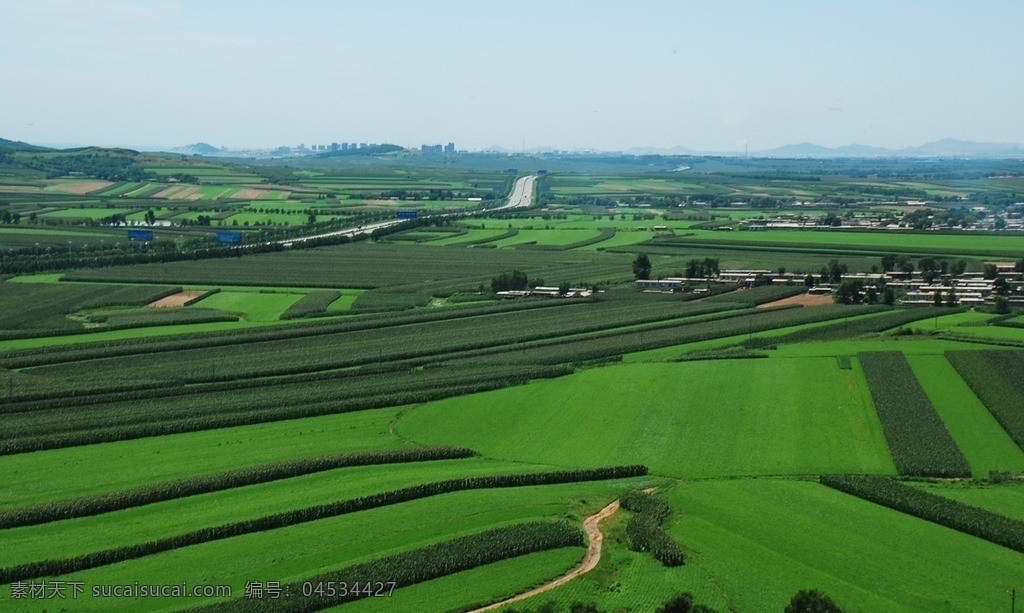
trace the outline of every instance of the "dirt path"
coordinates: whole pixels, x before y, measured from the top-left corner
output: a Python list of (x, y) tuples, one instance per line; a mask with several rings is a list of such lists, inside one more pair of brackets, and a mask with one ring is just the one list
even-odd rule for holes
[(472, 611), (469, 613), (481, 613), (494, 610), (503, 606), (526, 599), (551, 590), (589, 572), (595, 568), (600, 560), (603, 541), (603, 536), (598, 525), (600, 521), (614, 514), (619, 509), (619, 501), (615, 500), (596, 514), (589, 517), (584, 521), (584, 528), (589, 540), (588, 549), (580, 565), (566, 574), (546, 584), (507, 599)]

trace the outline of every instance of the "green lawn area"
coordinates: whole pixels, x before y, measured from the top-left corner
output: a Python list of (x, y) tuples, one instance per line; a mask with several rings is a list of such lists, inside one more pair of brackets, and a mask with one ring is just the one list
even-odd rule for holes
[(86, 218), (94, 220), (98, 220), (115, 215), (125, 215), (136, 211), (136, 209), (122, 208), (67, 208), (48, 212), (37, 215), (41, 218)]
[(721, 232), (706, 230), (690, 230), (695, 233), (691, 240), (711, 239), (717, 242), (731, 242), (736, 241), (762, 243), (769, 245), (784, 245), (788, 243), (809, 243), (840, 246), (851, 249), (860, 246), (876, 249), (890, 248), (894, 245), (899, 245), (900, 249), (943, 250), (964, 254), (992, 251), (1020, 252), (1021, 238), (1017, 236), (1003, 236), (960, 234), (904, 233), (892, 232), (822, 231), (772, 230), (753, 232)]
[(595, 601), (605, 610), (653, 611), (673, 593), (692, 592), (696, 602), (720, 611), (782, 611), (796, 591), (813, 588), (825, 592), (847, 611), (998, 611), (1009, 607), (1009, 587), (1021, 587), (1021, 554), (987, 542), (826, 488), (812, 481), (777, 479), (687, 481), (662, 493), (675, 510), (668, 531), (688, 552), (686, 566), (666, 569), (647, 555), (627, 553), (615, 538), (605, 540), (609, 548), (595, 572), (522, 604), (534, 608), (551, 599), (564, 609), (574, 602)]
[(301, 298), (303, 294), (275, 293), (263, 293), (223, 291), (210, 295), (193, 304), (198, 308), (216, 309), (241, 315), (245, 320), (253, 322), (267, 322), (276, 321), (286, 309)]
[(535, 229), (533, 230), (521, 230), (516, 236), (496, 241), (493, 244), (500, 248), (531, 242), (535, 242), (541, 245), (565, 245), (593, 238), (599, 235), (599, 230), (550, 229), (552, 230)]
[(580, 563), (583, 551), (578, 548), (563, 548), (530, 554), (498, 562), (431, 581), (398, 589), (387, 599), (368, 598), (341, 606), (329, 608), (323, 611), (338, 613), (379, 613), (385, 609), (390, 613), (421, 613), (429, 611), (466, 610), (502, 600), (560, 576)]
[(1019, 473), (1024, 471), (1024, 453), (995, 420), (985, 406), (975, 395), (943, 355), (909, 355), (908, 360), (914, 373), (951, 434), (970, 464), (972, 473), (976, 477), (983, 477), (993, 470)]
[[(597, 483), (494, 489), (452, 493), (269, 531), (245, 535), (145, 557), (133, 561), (75, 573), (74, 578), (88, 584), (163, 583), (207, 583), (232, 585), (235, 597), (241, 597), (246, 581), (293, 581), (356, 563), (503, 525), (550, 518), (563, 518), (578, 506), (581, 497), (596, 501), (589, 506), (598, 508), (617, 496), (624, 484)], [(124, 600), (118, 602), (118, 611), (152, 610), (160, 600)], [(76, 610), (109, 610), (109, 603), (85, 600)], [(503, 590), (508, 590), (509, 579), (486, 579)], [(584, 548), (577, 548), (577, 560), (583, 556)]]
[(276, 513), (413, 486), (422, 483), (458, 478), (539, 471), (542, 467), (477, 458), (342, 468), (298, 477), (171, 500), (88, 517), (77, 518), (53, 523), (4, 530), (4, 547), (0, 554), (0, 566), (8, 566), (51, 558), (81, 555), (94, 551), (162, 538), (237, 521), (242, 521)]
[(375, 410), (147, 438), (5, 456), (0, 457), (0, 474), (5, 475), (0, 507), (6, 508), (109, 491), (186, 477), (323, 454), (335, 454), (403, 446), (403, 442), (389, 431), (389, 425), (400, 409)]
[(588, 370), (554, 380), (540, 381), (519, 387), (429, 403), (406, 413), (397, 424), (398, 433), (422, 444), (463, 444), (491, 457), (572, 466), (643, 462), (654, 474), (696, 478), (745, 475), (808, 474), (849, 472), (891, 474), (895, 472), (860, 370), (840, 370), (834, 357), (797, 359), (723, 360), (669, 364), (629, 364)]
[(1009, 482), (996, 485), (950, 484), (926, 482), (908, 482), (909, 484), (932, 493), (954, 499), (969, 505), (980, 507), (1024, 522), (1024, 484), (1017, 482)]

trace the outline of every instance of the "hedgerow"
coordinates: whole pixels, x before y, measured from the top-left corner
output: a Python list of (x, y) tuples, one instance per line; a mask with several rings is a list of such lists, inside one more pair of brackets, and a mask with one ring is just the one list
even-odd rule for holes
[(671, 506), (662, 498), (638, 491), (632, 491), (620, 499), (621, 507), (636, 514), (627, 522), (626, 532), (630, 549), (637, 551), (648, 551), (664, 565), (669, 567), (683, 565), (685, 561), (685, 555), (681, 547), (667, 534), (662, 525), (672, 512)]
[(335, 290), (317, 290), (308, 293), (294, 303), (280, 315), (279, 319), (283, 320), (292, 319), (324, 314), (331, 303), (341, 297), (342, 292)]
[(375, 494), (328, 503), (201, 529), (191, 532), (146, 542), (94, 552), (69, 558), (53, 559), (0, 568), (0, 583), (7, 583), (36, 577), (66, 574), (208, 542), (315, 521), (359, 511), (397, 504), (447, 493), (469, 490), (544, 485), (636, 477), (647, 474), (647, 468), (639, 465), (526, 474), (471, 477), (422, 484)]
[(1024, 522), (938, 495), (915, 488), (886, 477), (874, 476), (821, 476), (820, 482), (829, 487), (916, 517), (960, 531), (1024, 553)]
[(112, 407), (101, 404), (92, 409), (75, 408), (61, 411), (57, 421), (55, 411), (39, 411), (18, 416), (8, 415), (8, 435), (21, 434), (0, 441), (0, 455), (196, 431), (285, 420), (426, 402), (459, 395), (492, 390), (527, 382), (532, 379), (561, 376), (571, 371), (563, 367), (530, 366), (526, 367), (486, 365), (474, 371), (467, 369), (429, 369), (409, 371), (400, 387), (391, 376), (369, 377), (360, 395), (355, 387), (321, 384), (262, 387), (244, 393), (206, 394), (186, 403), (157, 399), (145, 406), (137, 402), (123, 401)]
[(316, 473), (346, 467), (470, 458), (476, 453), (469, 449), (450, 447), (417, 447), (304, 458), (251, 467), (114, 491), (98, 495), (59, 500), (42, 504), (0, 511), (0, 529), (40, 524), (54, 521), (95, 515), (153, 503)]
[[(544, 550), (583, 545), (586, 537), (580, 529), (563, 522), (536, 521), (497, 528), (350, 566), (281, 586), (280, 596), (276, 598), (250, 599), (236, 599), (190, 609), (197, 613), (213, 613), (243, 611), (283, 613), (305, 613), (372, 596), (379, 585), (382, 595), (389, 593), (389, 582), (400, 588), (506, 559)], [(353, 584), (360, 588), (352, 591)]]
[(901, 475), (940, 477), (971, 477), (970, 466), (954, 440), (901, 352), (859, 352), (858, 358), (865, 376), (875, 407), (895, 465)]
[[(794, 331), (783, 335), (766, 338), (752, 338), (743, 344), (749, 348), (764, 348), (773, 345), (811, 341), (839, 340), (879, 333), (923, 319), (949, 313), (948, 309), (938, 310), (930, 307), (898, 310), (891, 310), (887, 307), (877, 305), (872, 307), (861, 307), (871, 309), (861, 313), (883, 313), (870, 317), (856, 317), (817, 327)], [(851, 308), (840, 306), (836, 308)]]

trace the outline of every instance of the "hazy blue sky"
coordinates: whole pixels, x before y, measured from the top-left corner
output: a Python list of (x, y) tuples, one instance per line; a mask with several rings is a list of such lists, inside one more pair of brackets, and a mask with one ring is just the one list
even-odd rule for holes
[(0, 0), (0, 137), (39, 143), (74, 143), (130, 146), (187, 144), (202, 140), (218, 146), (249, 147), (340, 141), (391, 142), (402, 145), (455, 141), (459, 148), (478, 149), (490, 146), (616, 149), (683, 146), (701, 150), (751, 151), (808, 141), (830, 146), (857, 143), (900, 148), (946, 137), (995, 142), (1024, 142), (1024, 1), (856, 0), (529, 2), (398, 0), (335, 1), (99, 0)]

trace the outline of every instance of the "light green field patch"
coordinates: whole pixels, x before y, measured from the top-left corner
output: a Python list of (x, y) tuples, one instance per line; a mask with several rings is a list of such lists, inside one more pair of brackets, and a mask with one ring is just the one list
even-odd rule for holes
[(519, 387), (429, 403), (405, 414), (396, 425), (399, 432), (412, 440), (432, 444), (463, 444), (492, 457), (571, 466), (629, 463), (645, 463), (654, 474), (693, 477), (775, 474), (862, 473), (892, 474), (894, 470), (860, 371), (838, 369), (834, 357), (786, 360), (723, 360), (669, 364), (635, 364), (605, 367)]
[(494, 242), (493, 244), (500, 248), (531, 242), (541, 245), (565, 245), (594, 238), (601, 233), (595, 230), (569, 230), (553, 229), (549, 230), (539, 229), (533, 230), (521, 230), (516, 236)]
[(403, 446), (402, 442), (387, 429), (398, 409), (375, 410), (148, 438), (6, 456), (0, 457), (0, 473), (5, 475), (5, 486), (0, 492), (0, 506), (4, 508), (104, 492), (185, 477), (323, 454), (334, 454)]
[[(476, 458), (341, 468), (308, 475), (181, 498), (98, 515), (32, 526), (4, 530), (5, 547), (0, 552), (0, 566), (8, 566), (52, 558), (81, 555), (94, 551), (162, 538), (237, 521), (242, 521), (285, 511), (329, 503), (339, 500), (375, 494), (425, 483), (450, 479), (502, 474), (513, 474), (540, 471), (543, 467)], [(115, 533), (111, 531), (111, 526), (119, 526)]]
[(906, 483), (920, 489), (994, 512), (1017, 520), (1024, 521), (1024, 483), (1016, 482), (1004, 483), (997, 485), (951, 484), (912, 481)]
[(1020, 585), (1021, 554), (1002, 547), (838, 492), (812, 482), (761, 480), (683, 484), (665, 494), (681, 517), (669, 531), (681, 543), (695, 553), (686, 567), (697, 582), (713, 576), (724, 600), (740, 611), (781, 611), (796, 591), (813, 586), (830, 595), (841, 606), (866, 611), (999, 610), (1008, 604), (1007, 586)]
[(941, 355), (948, 350), (976, 350), (988, 348), (978, 344), (928, 338), (898, 337), (890, 337), (879, 340), (851, 340), (803, 343), (782, 345), (772, 351), (772, 356), (787, 357), (799, 357), (853, 355), (860, 352), (885, 351), (899, 351), (908, 356), (917, 355)]
[(303, 294), (267, 293), (221, 291), (210, 295), (195, 303), (196, 307), (215, 309), (238, 314), (248, 321), (261, 322), (275, 321), (289, 307), (301, 298)]
[[(440, 578), (424, 583), (397, 589), (385, 602), (388, 613), (422, 613), (426, 611), (443, 611), (468, 610), (505, 599), (551, 580), (566, 573), (569, 569), (579, 564), (582, 558), (582, 551), (578, 548), (564, 548), (529, 554)], [(367, 598), (346, 605), (330, 608), (323, 611), (338, 613), (380, 613), (382, 607), (381, 598)]]
[(608, 239), (597, 243), (580, 248), (580, 250), (593, 251), (603, 250), (612, 247), (617, 247), (636, 244), (649, 240), (654, 237), (654, 233), (649, 231), (618, 231), (615, 235)]
[(39, 218), (84, 218), (92, 220), (98, 220), (115, 215), (125, 215), (137, 209), (119, 208), (67, 208), (40, 214)]
[(1024, 453), (1012, 440), (1003, 428), (998, 424), (984, 405), (975, 395), (943, 355), (914, 355), (908, 357), (912, 370), (970, 465), (974, 477), (983, 477), (993, 470), (1018, 473), (1024, 471)]
[[(500, 526), (527, 521), (564, 517), (580, 497), (611, 500), (622, 488), (603, 482), (592, 483), (493, 489), (451, 493), (351, 514), (184, 548), (75, 574), (75, 578), (88, 584), (163, 583), (211, 583), (232, 585), (235, 598), (242, 598), (246, 581), (294, 581), (357, 563)], [(149, 610), (163, 606), (199, 603), (193, 600), (172, 602), (153, 599), (146, 601), (124, 599), (118, 602), (118, 611)], [(109, 603), (85, 600), (75, 609), (109, 611)], [(577, 555), (581, 557), (584, 551), (581, 546)]]

